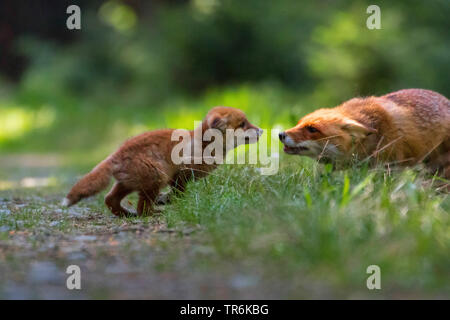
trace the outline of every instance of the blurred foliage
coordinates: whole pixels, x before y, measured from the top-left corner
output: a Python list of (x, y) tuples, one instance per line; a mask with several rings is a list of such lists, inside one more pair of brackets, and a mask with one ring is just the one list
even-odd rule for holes
[[(450, 50), (449, 31), (450, 2), (443, 0), (429, 1), (380, 1), (382, 30), (366, 29), (367, 9), (371, 1), (323, 1), (199, 0), (168, 2), (152, 2), (151, 10), (144, 6), (137, 10), (130, 1), (105, 1), (99, 8), (82, 6), (82, 29), (74, 41), (62, 44), (27, 35), (16, 40), (16, 48), (29, 59), (29, 65), (12, 94), (0, 93), (0, 118), (20, 114), (25, 115), (0, 136), (0, 146), (16, 150), (76, 149), (99, 144), (103, 139), (116, 142), (116, 137), (136, 133), (140, 130), (165, 126), (190, 127), (193, 117), (199, 120), (210, 106), (218, 104), (244, 108), (262, 126), (291, 125), (302, 115), (318, 107), (330, 107), (357, 95), (381, 94), (402, 88), (419, 87), (435, 90), (445, 95), (450, 96)], [(43, 125), (34, 125), (31, 119), (48, 113), (52, 117)]]
[[(213, 105), (227, 105), (245, 110), (250, 121), (264, 129), (263, 146), (270, 128), (289, 128), (303, 115), (319, 107), (331, 107), (357, 95), (379, 95), (399, 89), (415, 87), (431, 89), (450, 97), (450, 2), (446, 0), (376, 1), (381, 9), (381, 30), (368, 30), (366, 9), (373, 1), (324, 0), (319, 1), (281, 0), (176, 0), (166, 1), (84, 0), (82, 4), (82, 31), (69, 31), (64, 28), (65, 11), (54, 25), (47, 18), (41, 26), (45, 32), (18, 32), (22, 35), (14, 39), (14, 48), (28, 60), (28, 64), (9, 67), (25, 70), (18, 84), (9, 83), (5, 74), (0, 74), (0, 156), (7, 152), (37, 152), (67, 155), (71, 169), (64, 169), (65, 174), (85, 172), (117, 147), (125, 138), (147, 130), (165, 127), (193, 129), (194, 120), (200, 120)], [(281, 174), (261, 177), (252, 167), (223, 167), (207, 178), (197, 182), (164, 213), (170, 226), (202, 225), (200, 242), (212, 247), (217, 254), (198, 261), (258, 261), (258, 266), (273, 267), (276, 275), (287, 272), (291, 282), (304, 284), (305, 275), (344, 286), (365, 284), (366, 266), (378, 260), (387, 283), (408, 293), (417, 288), (448, 289), (448, 225), (449, 197), (436, 195), (434, 188), (424, 188), (422, 173), (410, 170), (391, 175), (382, 170), (369, 171), (365, 167), (333, 172), (327, 167), (323, 170), (311, 159), (281, 155)], [(0, 188), (9, 189), (15, 185), (5, 178), (11, 169), (0, 168)], [(6, 223), (16, 226), (27, 216), (10, 215)], [(0, 46), (6, 20), (0, 14)], [(102, 195), (98, 199), (98, 212), (104, 209)], [(31, 29), (40, 27), (38, 19), (29, 24)], [(8, 20), (27, 21), (22, 14)], [(56, 16), (63, 5), (58, 1), (58, 6), (51, 14)], [(37, 12), (39, 5), (30, 1), (29, 7)], [(319, 286), (314, 289), (319, 293), (327, 287)]]

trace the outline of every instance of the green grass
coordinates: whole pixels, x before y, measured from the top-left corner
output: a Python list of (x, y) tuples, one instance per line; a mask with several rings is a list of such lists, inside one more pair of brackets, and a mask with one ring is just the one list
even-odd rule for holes
[[(103, 193), (70, 209), (59, 207), (59, 201), (75, 179), (64, 174), (64, 170), (57, 170), (51, 187), (0, 191), (0, 200), (7, 201), (13, 213), (0, 216), (0, 225), (7, 228), (0, 232), (0, 241), (9, 244), (7, 248), (15, 248), (15, 240), (22, 244), (7, 255), (15, 260), (22, 259), (13, 252), (32, 250), (39, 252), (50, 243), (82, 234), (104, 237), (125, 226), (141, 226), (144, 230), (162, 225), (174, 236), (167, 238), (156, 236), (156, 246), (152, 249), (166, 254), (152, 267), (145, 267), (158, 273), (170, 271), (187, 255), (187, 271), (207, 274), (250, 273), (284, 287), (280, 297), (300, 298), (311, 297), (448, 297), (450, 280), (450, 260), (448, 255), (450, 246), (450, 200), (448, 194), (436, 191), (439, 182), (415, 168), (388, 172), (383, 168), (370, 168), (358, 166), (338, 171), (307, 158), (282, 155), (279, 173), (269, 176), (262, 175), (254, 165), (223, 165), (206, 178), (190, 183), (184, 195), (177, 195), (172, 203), (164, 208), (161, 214), (147, 218), (117, 219), (110, 214), (103, 203)], [(136, 234), (130, 233), (125, 242), (119, 239), (121, 249), (120, 254), (130, 261), (148, 255), (149, 246)], [(369, 265), (379, 265), (382, 275), (382, 291), (370, 293), (366, 286), (366, 270)], [(99, 242), (93, 252), (100, 255), (105, 245)], [(75, 216), (70, 215), (72, 209), (80, 213)], [(136, 195), (129, 199), (135, 206)], [(264, 288), (270, 292), (272, 284)], [(46, 259), (53, 259), (51, 253)]]
[(254, 265), (295, 278), (309, 277), (330, 283), (342, 288), (364, 288), (367, 267), (373, 264), (380, 265), (385, 290), (448, 290), (450, 262), (449, 256), (450, 230), (449, 218), (450, 200), (448, 196), (436, 194), (431, 187), (421, 185), (426, 182), (419, 172), (411, 170), (388, 175), (381, 169), (354, 168), (344, 171), (333, 172), (327, 167), (323, 168), (308, 160), (285, 157), (279, 174), (263, 177), (250, 167), (223, 167), (208, 178), (190, 185), (188, 192), (164, 212), (170, 227), (189, 224), (202, 226), (199, 234), (204, 244), (213, 248), (212, 258), (218, 262), (252, 260)]
[[(72, 99), (49, 102), (46, 106), (24, 106), (19, 102), (0, 101), (0, 114), (9, 117), (9, 127), (0, 137), (0, 147), (8, 153), (36, 152), (58, 154), (63, 160), (59, 168), (27, 168), (18, 166), (0, 171), (0, 210), (3, 202), (14, 212), (8, 215), (0, 214), (0, 243), (8, 243), (7, 255), (21, 262), (22, 252), (32, 255), (21, 243), (28, 240), (37, 252), (51, 242), (63, 238), (67, 247), (73, 237), (80, 234), (95, 235), (109, 240), (109, 232), (121, 227), (144, 226), (140, 236), (130, 232), (122, 246), (121, 255), (137, 261), (155, 250), (168, 255), (148, 270), (167, 270), (185, 260), (182, 270), (188, 270), (186, 277), (195, 272), (223, 275), (231, 273), (256, 274), (270, 283), (261, 285), (268, 290), (258, 297), (266, 297), (272, 288), (283, 297), (348, 297), (373, 295), (377, 297), (448, 297), (450, 285), (450, 200), (448, 194), (437, 190), (440, 181), (417, 168), (387, 172), (384, 168), (357, 166), (338, 171), (307, 158), (284, 155), (280, 149), (280, 169), (276, 175), (264, 176), (252, 165), (223, 165), (206, 178), (189, 184), (186, 193), (165, 207), (161, 215), (150, 218), (115, 219), (103, 204), (103, 193), (76, 206), (79, 215), (71, 216), (70, 210), (59, 207), (59, 201), (79, 175), (84, 174), (128, 136), (156, 127), (177, 127), (192, 128), (194, 120), (199, 120), (212, 105), (227, 105), (241, 108), (246, 111), (251, 121), (265, 129), (276, 126), (291, 127), (300, 116), (316, 107), (306, 99), (274, 86), (243, 86), (215, 89), (197, 98), (175, 97), (169, 101), (147, 108), (127, 108), (113, 104), (108, 108), (91, 101), (82, 101), (77, 105)], [(382, 292), (373, 292), (366, 289), (366, 270), (369, 265), (380, 265), (382, 276)], [(21, 177), (52, 177), (52, 186), (45, 188), (29, 188), (17, 187)], [(171, 230), (169, 238), (156, 233), (157, 245), (150, 248), (146, 241), (153, 229), (161, 225)], [(116, 257), (119, 253), (112, 247), (108, 247)], [(10, 185), (15, 186), (16, 190), (3, 190)], [(7, 272), (15, 269), (4, 264)], [(58, 259), (65, 258), (65, 253), (59, 253)], [(44, 121), (47, 115), (53, 115), (49, 121)], [(49, 252), (47, 259), (54, 259)], [(130, 199), (136, 204), (136, 196)], [(105, 277), (100, 271), (98, 277)]]

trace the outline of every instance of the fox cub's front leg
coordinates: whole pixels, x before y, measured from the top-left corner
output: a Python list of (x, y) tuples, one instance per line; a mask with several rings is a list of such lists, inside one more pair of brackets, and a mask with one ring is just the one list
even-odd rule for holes
[(161, 193), (157, 196), (156, 201), (155, 201), (157, 205), (165, 205), (170, 203), (174, 192), (177, 192), (182, 193), (185, 191), (187, 182), (190, 180), (190, 177), (183, 174), (178, 174), (174, 179), (173, 178), (170, 184), (170, 190), (166, 192)]
[(139, 192), (139, 198), (137, 208), (137, 212), (138, 216), (140, 216), (145, 215), (143, 216), (151, 215), (155, 212), (154, 207), (158, 193), (158, 191), (150, 190), (146, 190), (148, 191), (143, 191)]

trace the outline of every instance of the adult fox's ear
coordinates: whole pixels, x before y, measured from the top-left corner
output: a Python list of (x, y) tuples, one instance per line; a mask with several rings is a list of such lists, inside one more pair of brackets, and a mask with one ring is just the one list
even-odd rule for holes
[(352, 119), (345, 119), (341, 127), (343, 130), (347, 131), (351, 135), (357, 138), (363, 138), (374, 133), (377, 133), (377, 130)]
[(223, 131), (225, 131), (227, 126), (227, 122), (226, 119), (223, 118), (218, 116), (214, 116), (209, 118), (208, 120), (208, 124), (209, 128), (217, 129)]

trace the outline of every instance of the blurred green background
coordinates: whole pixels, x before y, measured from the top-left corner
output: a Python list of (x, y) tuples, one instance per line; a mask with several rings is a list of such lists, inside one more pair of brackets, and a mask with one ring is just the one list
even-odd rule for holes
[[(88, 152), (90, 163), (102, 158), (127, 137), (150, 129), (164, 127), (192, 128), (194, 120), (201, 119), (209, 108), (215, 105), (227, 105), (245, 110), (252, 122), (264, 128), (292, 126), (303, 114), (320, 107), (331, 107), (354, 96), (377, 95), (404, 88), (417, 87), (431, 89), (450, 97), (450, 38), (450, 3), (445, 0), (423, 1), (376, 1), (381, 9), (381, 30), (368, 30), (366, 8), (374, 1), (305, 1), (291, 0), (269, 1), (254, 0), (102, 1), (36, 1), (26, 4), (3, 0), (0, 6), (0, 152), (39, 152), (69, 154), (74, 158), (85, 159)], [(67, 30), (66, 25), (66, 7), (77, 3), (81, 9), (82, 30)]]
[[(307, 158), (288, 156), (279, 151), (280, 171), (273, 176), (264, 176), (251, 166), (224, 166), (190, 186), (183, 196), (164, 208), (161, 216), (131, 219), (114, 219), (103, 203), (103, 193), (66, 210), (58, 203), (79, 175), (85, 173), (129, 137), (157, 127), (190, 128), (215, 104), (244, 109), (251, 122), (266, 130), (261, 145), (271, 128), (288, 128), (313, 109), (334, 106), (355, 96), (380, 95), (396, 90), (415, 87), (431, 89), (450, 97), (450, 0), (373, 1), (229, 0), (53, 0), (0, 0), (0, 258), (0, 297), (73, 298), (58, 280), (33, 282), (33, 263), (44, 262), (52, 280), (70, 263), (85, 265), (89, 275), (81, 297), (162, 298), (322, 298), (449, 298), (450, 196), (440, 191), (439, 179), (418, 168), (402, 171), (362, 166), (336, 171)], [(382, 267), (382, 293), (366, 290), (366, 268), (373, 263)], [(68, 30), (66, 8), (72, 4), (80, 5), (82, 30)], [(381, 9), (381, 30), (369, 30), (366, 25), (368, 5), (377, 4)], [(77, 250), (78, 236), (97, 239)], [(226, 279), (237, 276), (237, 289)], [(128, 204), (136, 203), (136, 196), (130, 196)], [(45, 272), (37, 268), (40, 279)]]

